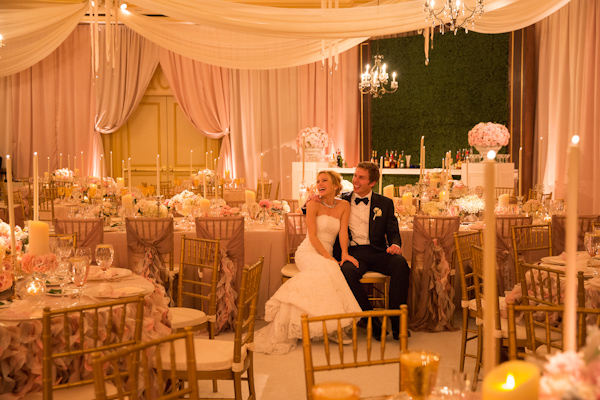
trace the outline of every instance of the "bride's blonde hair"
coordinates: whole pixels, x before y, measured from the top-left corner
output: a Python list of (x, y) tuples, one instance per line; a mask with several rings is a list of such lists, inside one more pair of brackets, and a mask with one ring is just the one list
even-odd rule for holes
[(338, 173), (334, 171), (328, 170), (323, 170), (318, 172), (317, 177), (322, 174), (326, 174), (331, 182), (335, 190), (334, 196), (338, 196), (340, 194), (342, 187), (341, 183), (342, 179), (341, 175)]

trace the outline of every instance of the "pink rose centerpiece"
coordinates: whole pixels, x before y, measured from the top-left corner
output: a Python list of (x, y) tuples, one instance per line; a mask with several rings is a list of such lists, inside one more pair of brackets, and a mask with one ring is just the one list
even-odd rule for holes
[(15, 226), (16, 249), (12, 249), (10, 234), (10, 225), (0, 220), (0, 292), (6, 291), (12, 287), (14, 281), (13, 277), (15, 273), (15, 263), (13, 263), (12, 257), (15, 253), (17, 256), (17, 267), (22, 249), (23, 242), (28, 240), (28, 232), (21, 230), (20, 226)]
[(485, 123), (481, 122), (473, 127), (468, 133), (468, 141), (470, 145), (475, 147), (479, 152), (481, 154), (485, 154), (490, 150), (498, 151), (502, 146), (506, 146), (509, 142), (510, 134), (507, 128), (503, 125), (490, 122)]
[(296, 144), (300, 155), (303, 148), (306, 153), (306, 161), (320, 161), (320, 156), (322, 155), (323, 149), (329, 146), (329, 136), (327, 132), (321, 128), (317, 127), (307, 127), (299, 132), (296, 139)]
[(67, 168), (61, 168), (63, 169), (58, 169), (52, 172), (51, 179), (51, 180), (59, 182), (72, 182), (74, 179), (74, 175), (73, 171)]

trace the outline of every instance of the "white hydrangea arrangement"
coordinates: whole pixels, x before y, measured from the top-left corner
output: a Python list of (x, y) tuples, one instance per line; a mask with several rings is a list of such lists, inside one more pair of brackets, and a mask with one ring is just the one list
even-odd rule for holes
[(174, 208), (177, 212), (184, 216), (190, 215), (195, 207), (199, 205), (199, 202), (203, 197), (192, 192), (187, 190), (185, 190), (180, 193), (172, 197), (168, 202), (168, 207), (172, 209)]
[(134, 212), (140, 216), (147, 217), (158, 217), (163, 218), (168, 215), (168, 211), (167, 207), (163, 204), (159, 205), (156, 201), (148, 200), (136, 200), (134, 206)]
[(454, 201), (454, 205), (459, 206), (460, 212), (466, 214), (476, 214), (482, 211), (484, 211), (485, 207), (485, 203), (483, 199), (481, 199), (478, 195), (473, 194), (465, 196), (459, 198)]
[(422, 209), (425, 215), (434, 216), (438, 216), (442, 214), (445, 210), (445, 207), (443, 203), (433, 201), (429, 201), (431, 202), (424, 203), (422, 207)]

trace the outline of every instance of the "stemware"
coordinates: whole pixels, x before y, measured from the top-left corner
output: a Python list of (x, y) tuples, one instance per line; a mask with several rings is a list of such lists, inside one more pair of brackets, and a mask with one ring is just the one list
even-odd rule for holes
[(71, 259), (72, 271), (72, 276), (73, 282), (78, 288), (78, 292), (77, 294), (78, 298), (77, 303), (80, 303), (84, 288), (88, 278), (90, 266), (90, 261), (83, 257), (75, 257)]
[(67, 285), (71, 279), (72, 271), (71, 263), (67, 260), (63, 260), (58, 263), (58, 265), (54, 271), (54, 278), (60, 282), (61, 294), (61, 303), (64, 307), (64, 303), (66, 288)]
[(72, 253), (73, 249), (73, 236), (66, 236), (62, 237), (56, 237), (56, 250), (57, 254), (61, 260), (63, 260), (70, 257)]
[(584, 236), (584, 246), (591, 258), (589, 265), (594, 268), (593, 272), (596, 277), (600, 276), (600, 270), (599, 272), (600, 265), (600, 261), (597, 259), (600, 255), (600, 232), (586, 232)]
[(401, 386), (402, 390), (409, 394), (415, 400), (424, 400), (428, 398), (433, 388), (436, 381), (438, 368), (440, 359), (439, 355), (431, 352), (423, 351), (406, 351), (401, 354), (400, 358), (401, 380)]
[(107, 279), (107, 271), (110, 267), (113, 261), (114, 257), (114, 250), (112, 244), (98, 244), (96, 248), (96, 254), (95, 252), (96, 261), (100, 267), (103, 272), (103, 279), (105, 283)]
[(78, 247), (75, 252), (75, 256), (78, 257), (86, 259), (91, 265), (92, 259), (92, 249), (89, 247)]

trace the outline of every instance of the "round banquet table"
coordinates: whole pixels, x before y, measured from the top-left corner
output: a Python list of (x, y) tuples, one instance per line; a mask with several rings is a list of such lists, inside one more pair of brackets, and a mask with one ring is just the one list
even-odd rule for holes
[[(8, 393), (23, 395), (30, 392), (41, 392), (42, 357), (42, 315), (44, 306), (54, 309), (72, 307), (78, 299), (65, 295), (65, 304), (61, 304), (61, 297), (47, 294), (35, 301), (25, 300), (17, 300), (11, 303), (5, 302), (0, 308), (0, 377), (0, 398), (5, 398)], [(165, 296), (164, 289), (142, 277), (134, 274), (130, 274), (109, 282), (112, 287), (124, 289), (121, 294), (130, 296), (135, 290), (137, 295), (145, 295), (145, 303), (142, 341), (148, 341), (171, 334), (168, 309), (169, 298)], [(98, 293), (98, 287), (103, 281), (97, 280), (88, 282), (86, 290), (81, 300), (81, 305), (100, 303), (118, 298), (118, 294), (110, 298), (102, 296), (102, 292)], [(63, 333), (60, 329), (52, 330), (56, 338), (55, 343), (61, 343), (59, 336)], [(90, 297), (85, 293), (94, 293), (99, 297)], [(67, 367), (75, 369), (74, 365), (79, 363), (75, 362)], [(72, 335), (80, 335), (78, 329)], [(86, 371), (90, 376), (92, 371)]]

